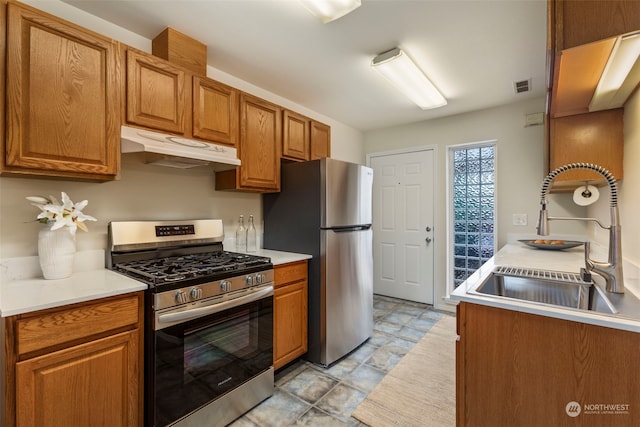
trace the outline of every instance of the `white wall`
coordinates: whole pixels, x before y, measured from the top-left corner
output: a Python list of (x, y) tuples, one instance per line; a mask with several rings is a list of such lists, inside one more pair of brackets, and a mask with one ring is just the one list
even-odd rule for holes
[[(435, 262), (436, 306), (443, 308), (442, 298), (446, 296), (446, 253), (446, 188), (447, 182), (446, 171), (448, 146), (497, 139), (497, 248), (503, 247), (511, 233), (535, 233), (535, 224), (539, 207), (540, 188), (544, 177), (543, 155), (544, 151), (544, 126), (524, 127), (526, 114), (544, 111), (544, 98), (539, 98), (505, 106), (402, 126), (373, 131), (365, 132), (365, 152), (370, 153), (402, 148), (429, 145), (438, 145), (438, 157), (436, 161), (437, 175), (435, 199), (436, 222), (434, 228), (436, 249)], [(551, 213), (555, 216), (584, 216), (585, 209), (573, 204), (568, 195), (553, 194), (549, 197)], [(557, 234), (586, 234), (585, 226), (579, 223), (552, 224), (552, 233)], [(511, 225), (513, 213), (525, 213), (528, 217), (527, 227)]]
[[(88, 223), (89, 233), (77, 232), (78, 251), (106, 248), (106, 230), (108, 221), (123, 220), (216, 218), (222, 218), (227, 235), (233, 234), (239, 214), (255, 215), (259, 234), (261, 230), (261, 195), (251, 193), (214, 191), (214, 171), (208, 167), (181, 170), (144, 164), (140, 154), (123, 155), (121, 180), (100, 184), (43, 178), (21, 178), (0, 176), (0, 259), (28, 256), (35, 256), (37, 252), (37, 234), (43, 225), (33, 222), (39, 211), (24, 198), (31, 195), (53, 195), (59, 198), (61, 190), (67, 192), (73, 201), (90, 200), (85, 213), (96, 217), (99, 221), (95, 223)], [(364, 164), (363, 139), (362, 133), (341, 123), (208, 66), (208, 75), (237, 88), (293, 110), (332, 126), (332, 157)], [(86, 13), (60, 1), (25, 0), (27, 4), (147, 52), (151, 51), (151, 41)]]

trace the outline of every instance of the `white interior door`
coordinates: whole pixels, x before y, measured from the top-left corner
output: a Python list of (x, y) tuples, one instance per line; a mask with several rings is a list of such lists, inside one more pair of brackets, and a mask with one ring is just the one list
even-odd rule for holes
[(434, 213), (434, 151), (430, 148), (417, 151), (389, 154), (371, 155), (370, 164), (374, 171), (373, 196), (373, 225), (374, 293), (433, 305), (434, 295), (434, 245), (433, 241)]

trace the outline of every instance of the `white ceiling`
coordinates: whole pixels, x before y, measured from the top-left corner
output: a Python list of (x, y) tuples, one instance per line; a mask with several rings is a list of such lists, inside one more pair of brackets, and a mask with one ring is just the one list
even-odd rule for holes
[[(145, 0), (107, 1), (95, 0), (64, 0), (65, 2), (147, 38), (152, 39), (169, 26), (208, 45), (208, 65), (352, 127), (363, 131), (457, 114), (515, 102), (544, 95), (546, 20), (546, 0), (412, 0), (362, 0), (362, 7), (337, 20), (324, 25), (296, 0), (177, 0), (167, 1)], [(448, 105), (438, 109), (422, 110), (398, 93), (380, 76), (369, 68), (373, 56), (397, 46), (403, 48), (423, 69), (448, 100)], [(515, 95), (513, 81), (532, 79), (532, 92)]]

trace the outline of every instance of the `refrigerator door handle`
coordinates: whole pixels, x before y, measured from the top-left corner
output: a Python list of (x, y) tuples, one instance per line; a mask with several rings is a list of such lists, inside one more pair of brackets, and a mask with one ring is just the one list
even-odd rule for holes
[(335, 232), (338, 233), (344, 232), (361, 231), (369, 230), (372, 226), (371, 224), (367, 224), (363, 225), (351, 226), (327, 227), (324, 227), (320, 229), (323, 230), (330, 230)]

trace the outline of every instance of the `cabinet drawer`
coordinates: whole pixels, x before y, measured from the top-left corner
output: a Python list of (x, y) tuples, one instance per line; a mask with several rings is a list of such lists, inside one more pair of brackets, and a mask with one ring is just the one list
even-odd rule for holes
[(20, 355), (53, 346), (76, 341), (98, 334), (132, 325), (137, 326), (139, 317), (139, 307), (140, 301), (138, 295), (128, 295), (130, 296), (108, 299), (93, 303), (77, 304), (65, 309), (53, 309), (33, 315), (19, 316), (16, 322), (16, 336), (17, 354)]
[(307, 281), (307, 260), (298, 262), (287, 264), (280, 266), (276, 266), (274, 269), (274, 280), (276, 288), (285, 284), (303, 280)]

